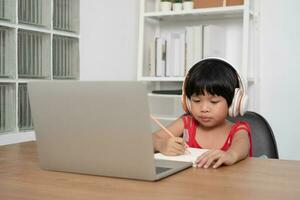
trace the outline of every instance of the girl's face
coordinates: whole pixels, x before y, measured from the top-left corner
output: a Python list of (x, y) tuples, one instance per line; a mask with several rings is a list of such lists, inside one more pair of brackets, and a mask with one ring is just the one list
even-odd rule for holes
[(212, 95), (208, 93), (205, 90), (204, 95), (192, 95), (190, 100), (191, 104), (191, 113), (194, 117), (202, 126), (207, 127), (207, 128), (216, 126), (222, 123), (223, 123), (227, 116), (228, 112), (228, 107), (227, 102), (225, 98), (221, 96)]

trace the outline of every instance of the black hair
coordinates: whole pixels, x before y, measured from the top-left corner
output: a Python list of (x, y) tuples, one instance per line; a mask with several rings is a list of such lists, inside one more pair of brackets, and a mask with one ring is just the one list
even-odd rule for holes
[(189, 70), (185, 83), (185, 87), (184, 89), (187, 97), (190, 99), (193, 94), (198, 95), (204, 95), (204, 90), (210, 94), (225, 97), (226, 101), (229, 108), (231, 104), (235, 93), (235, 88), (239, 88), (239, 82), (238, 75), (235, 69), (228, 63), (222, 60), (213, 58), (208, 58), (210, 59), (205, 59), (197, 63)]

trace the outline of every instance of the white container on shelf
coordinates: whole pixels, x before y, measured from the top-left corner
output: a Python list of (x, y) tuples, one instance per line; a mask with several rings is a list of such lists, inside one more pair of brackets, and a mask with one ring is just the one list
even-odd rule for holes
[(182, 3), (173, 3), (173, 6), (172, 4), (173, 11), (181, 11), (182, 9)]
[(172, 3), (167, 1), (162, 1), (164, 2), (160, 2), (160, 10), (164, 12), (169, 11), (171, 11), (172, 5)]
[(187, 11), (188, 10), (192, 10), (194, 5), (193, 1), (184, 1), (183, 4), (183, 10)]

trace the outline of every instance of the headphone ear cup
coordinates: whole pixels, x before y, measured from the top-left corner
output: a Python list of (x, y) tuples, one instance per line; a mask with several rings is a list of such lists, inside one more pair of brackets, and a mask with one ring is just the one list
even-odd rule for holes
[(189, 100), (186, 96), (186, 104), (188, 112), (191, 113), (191, 103), (190, 98)]
[(242, 93), (240, 89), (238, 87), (237, 89), (236, 87), (235, 92), (232, 102), (231, 106), (229, 108), (229, 116), (234, 117), (236, 117), (239, 113), (239, 106), (241, 98), (241, 93)]
[(242, 95), (240, 102), (239, 108), (239, 112), (241, 116), (242, 116), (246, 113), (248, 105), (248, 96), (246, 95)]
[(182, 91), (181, 100), (183, 111), (187, 113), (189, 112), (189, 108), (190, 104), (189, 100), (186, 95), (185, 90), (186, 83), (188, 76), (187, 74), (183, 82), (182, 87)]
[(183, 111), (187, 113), (188, 111), (189, 113), (189, 111), (187, 103), (187, 98), (185, 94), (182, 94), (181, 99), (181, 100)]
[(242, 89), (240, 89), (241, 91), (239, 105), (239, 109), (238, 113), (242, 116), (246, 113), (248, 106), (248, 102), (247, 89), (247, 85), (246, 85), (244, 80), (243, 77), (239, 76), (238, 75), (240, 87)]

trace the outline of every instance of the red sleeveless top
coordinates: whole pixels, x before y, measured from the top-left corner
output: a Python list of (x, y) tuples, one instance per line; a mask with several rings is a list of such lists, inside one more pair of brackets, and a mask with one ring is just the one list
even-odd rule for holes
[[(198, 148), (202, 148), (197, 142), (195, 137), (196, 135), (196, 131), (198, 124), (198, 122), (190, 115), (183, 115), (182, 117), (184, 125), (184, 130), (183, 137), (189, 147)], [(224, 144), (220, 149), (220, 150), (227, 151), (231, 145), (235, 134), (236, 133), (240, 130), (244, 130), (248, 132), (250, 145), (249, 156), (252, 157), (252, 145), (251, 130), (249, 125), (247, 122), (237, 121), (231, 128), (227, 138)]]

